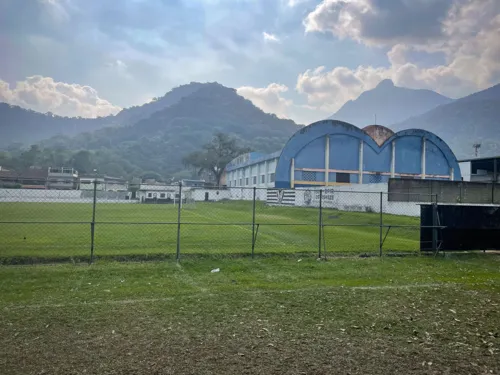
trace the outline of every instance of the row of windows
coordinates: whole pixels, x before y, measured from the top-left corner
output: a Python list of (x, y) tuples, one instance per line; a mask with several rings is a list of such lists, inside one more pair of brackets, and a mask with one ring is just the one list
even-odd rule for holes
[[(256, 176), (252, 176), (254, 177), (249, 177), (236, 179), (232, 181), (229, 181), (228, 184), (230, 187), (243, 186), (257, 185), (257, 181), (258, 177)], [(276, 174), (273, 173), (269, 174), (269, 182), (274, 184), (275, 180), (275, 175)], [(261, 175), (260, 178), (260, 183), (265, 185), (266, 181), (266, 175)]]

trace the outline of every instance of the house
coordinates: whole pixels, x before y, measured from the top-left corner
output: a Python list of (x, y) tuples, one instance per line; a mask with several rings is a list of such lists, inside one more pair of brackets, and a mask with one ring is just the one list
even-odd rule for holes
[(500, 183), (500, 155), (495, 157), (489, 157), (469, 159), (459, 161), (463, 176), (464, 181), (479, 182), (490, 183), (494, 182), (496, 183)]
[(39, 189), (47, 189), (48, 170), (45, 168), (33, 167), (20, 171), (7, 170), (3, 168), (0, 168), (0, 187), (7, 188)]
[(96, 180), (97, 184), (96, 190), (100, 191), (128, 191), (129, 185), (126, 179), (121, 178), (113, 177), (105, 175), (81, 175), (79, 178), (79, 190), (94, 190), (94, 183)]
[(62, 167), (49, 167), (48, 172), (48, 183), (47, 185), (48, 189), (63, 190), (76, 190), (78, 187), (78, 171), (72, 168)]
[(175, 203), (179, 198), (179, 187), (174, 185), (173, 186), (169, 186), (157, 184), (144, 183), (140, 185), (139, 190), (135, 193), (135, 197), (142, 203)]

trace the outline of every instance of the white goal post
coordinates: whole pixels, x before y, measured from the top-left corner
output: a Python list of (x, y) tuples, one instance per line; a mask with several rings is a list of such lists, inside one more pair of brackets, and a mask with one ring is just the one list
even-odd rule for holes
[(192, 190), (186, 190), (182, 192), (182, 196), (180, 200), (179, 195), (180, 194), (175, 194), (174, 199), (174, 205), (179, 205), (180, 203), (180, 208), (183, 209), (195, 208), (195, 202), (194, 195)]

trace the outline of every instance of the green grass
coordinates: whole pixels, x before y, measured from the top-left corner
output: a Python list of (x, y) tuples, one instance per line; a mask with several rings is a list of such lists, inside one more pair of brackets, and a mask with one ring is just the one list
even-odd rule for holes
[[(500, 256), (479, 254), (431, 258), (417, 257), (395, 258), (338, 258), (325, 262), (307, 258), (301, 260), (289, 258), (227, 259), (191, 259), (177, 266), (174, 262), (118, 263), (101, 261), (91, 266), (71, 264), (0, 267), (0, 366), (3, 374), (334, 374), (500, 374)], [(219, 273), (209, 272), (216, 267), (221, 268)]]
[[(31, 257), (45, 258), (64, 257), (88, 257), (90, 248), (90, 223), (92, 219), (92, 205), (75, 203), (0, 203), (0, 258)], [(160, 255), (175, 256), (177, 240), (177, 207), (172, 205), (151, 205), (99, 203), (96, 211), (95, 256)], [(193, 207), (187, 207), (181, 211), (181, 251), (183, 255), (196, 254), (214, 255), (241, 254), (249, 255), (251, 251), (252, 233), (252, 202), (233, 201), (214, 203), (198, 203)], [(313, 255), (318, 253), (318, 209), (289, 207), (270, 207), (260, 202), (256, 206), (256, 221), (258, 232), (255, 249), (255, 254), (300, 253)], [(379, 228), (367, 226), (327, 226), (324, 230), (324, 245), (327, 253), (350, 253), (379, 252)], [(384, 215), (384, 225), (413, 225), (413, 228), (392, 228), (384, 245), (385, 251), (415, 251), (419, 249), (419, 219), (400, 216)], [(326, 225), (351, 224), (379, 225), (379, 214), (342, 212), (324, 209), (323, 220)]]

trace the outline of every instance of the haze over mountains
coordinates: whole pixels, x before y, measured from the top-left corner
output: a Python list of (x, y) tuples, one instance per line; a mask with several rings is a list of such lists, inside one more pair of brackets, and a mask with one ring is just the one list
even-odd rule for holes
[[(88, 151), (103, 173), (128, 176), (136, 176), (148, 170), (161, 175), (183, 177), (189, 175), (182, 163), (182, 157), (209, 141), (215, 132), (219, 131), (233, 135), (240, 140), (240, 144), (262, 152), (269, 152), (279, 150), (299, 126), (290, 120), (281, 119), (272, 114), (265, 113), (231, 89), (216, 83), (191, 83), (174, 89), (164, 96), (143, 105), (122, 110), (117, 115), (94, 119), (68, 118), (39, 113), (0, 103), (0, 150), (9, 148), (10, 154), (17, 155), (23, 151), (18, 147), (7, 146), (20, 141), (26, 146), (38, 142), (44, 151), (56, 150), (59, 155), (52, 155), (52, 160), (71, 160), (73, 154), (83, 150)], [(361, 127), (374, 123), (374, 115), (377, 114), (377, 123), (398, 130), (409, 128), (422, 128), (433, 132), (447, 141), (459, 158), (473, 157), (472, 143), (482, 142), (481, 157), (500, 153), (500, 85), (457, 100), (453, 100), (429, 90), (415, 90), (397, 87), (389, 80), (381, 82), (375, 89), (363, 93), (355, 100), (348, 102), (332, 117)]]
[(357, 99), (348, 101), (333, 115), (329, 118), (347, 122), (362, 127), (376, 123), (378, 124), (387, 125), (403, 121), (410, 117), (424, 113), (441, 105), (452, 102), (453, 100), (430, 90), (417, 90), (399, 87), (395, 86), (391, 80), (383, 80), (373, 89), (362, 93)]

